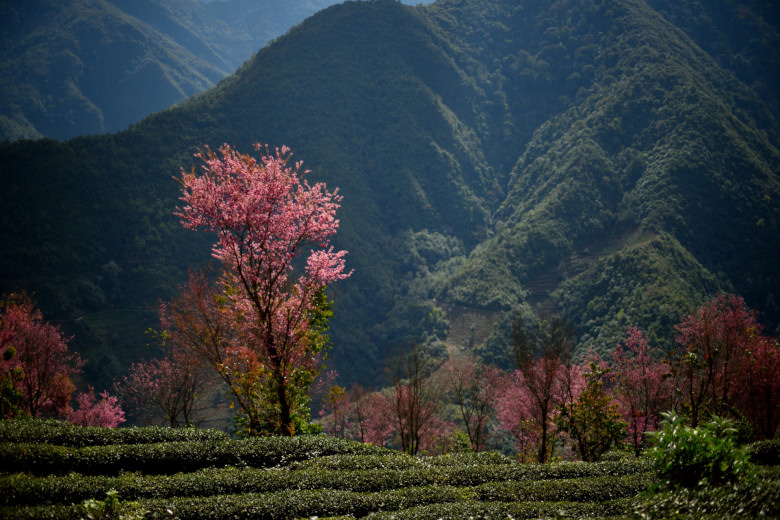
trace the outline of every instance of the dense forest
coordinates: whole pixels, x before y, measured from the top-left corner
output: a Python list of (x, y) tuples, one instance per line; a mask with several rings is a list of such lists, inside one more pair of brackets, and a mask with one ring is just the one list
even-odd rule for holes
[(778, 102), (772, 75), (778, 64), (777, 7), (764, 1), (672, 2), (625, 0), (504, 1), (444, 0), (420, 7), (379, 0), (331, 5), (270, 43), (214, 88), (149, 117), (122, 132), (67, 140), (19, 141), (0, 145), (2, 263), (0, 285), (3, 291), (28, 290), (49, 320), (60, 325), (86, 360), (85, 379), (101, 390), (136, 361), (154, 355), (158, 346), (145, 330), (159, 326), (152, 306), (175, 295), (188, 270), (210, 263), (210, 237), (184, 230), (173, 215), (180, 193), (175, 178), (196, 164), (192, 156), (201, 146), (228, 143), (248, 153), (253, 142), (290, 146), (317, 182), (324, 181), (343, 196), (335, 247), (349, 251), (348, 266), (355, 274), (334, 286), (328, 367), (338, 369), (342, 383), (377, 381), (391, 348), (413, 340), (443, 358), (448, 349), (472, 349), (484, 359), (505, 367), (512, 363), (508, 347), (512, 324), (518, 313), (560, 311), (574, 323), (580, 355), (591, 349), (607, 355), (631, 325), (641, 327), (654, 347), (671, 349), (676, 322), (721, 290), (740, 294), (773, 334), (778, 326), (778, 222), (780, 203)]

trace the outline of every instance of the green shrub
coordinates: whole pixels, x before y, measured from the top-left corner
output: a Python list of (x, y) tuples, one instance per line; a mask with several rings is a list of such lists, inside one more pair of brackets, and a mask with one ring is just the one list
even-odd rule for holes
[(755, 464), (774, 466), (780, 465), (780, 439), (774, 439), (755, 442), (751, 444), (747, 447), (750, 457), (751, 462)]
[(715, 418), (704, 426), (696, 428), (685, 425), (683, 418), (673, 412), (662, 414), (664, 419), (659, 430), (648, 435), (655, 442), (648, 455), (654, 462), (660, 475), (670, 487), (679, 487), (692, 488), (702, 484), (716, 486), (736, 481), (749, 471), (749, 456), (747, 450), (736, 445), (732, 437), (736, 433), (728, 420)]
[(113, 490), (109, 490), (106, 494), (106, 498), (101, 501), (94, 499), (85, 500), (81, 505), (87, 520), (143, 520), (147, 512), (137, 502), (121, 503), (117, 492)]
[(734, 518), (744, 519), (771, 518), (780, 518), (780, 482), (776, 474), (773, 480), (751, 476), (733, 484), (717, 487), (700, 487), (695, 489), (679, 488), (662, 493), (650, 494), (641, 497), (634, 506), (634, 513), (643, 519), (656, 518), (688, 518), (692, 519), (709, 518), (720, 520)]

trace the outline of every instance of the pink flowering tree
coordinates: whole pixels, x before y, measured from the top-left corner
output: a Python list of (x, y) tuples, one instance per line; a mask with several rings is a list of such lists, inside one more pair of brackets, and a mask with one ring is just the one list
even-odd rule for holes
[(127, 408), (147, 424), (155, 424), (162, 416), (166, 424), (174, 428), (196, 426), (200, 421), (198, 404), (202, 397), (214, 389), (217, 381), (204, 359), (196, 352), (177, 342), (178, 336), (163, 333), (163, 356), (146, 361), (132, 364), (128, 375), (114, 385)]
[(350, 426), (350, 437), (355, 440), (379, 446), (386, 446), (395, 432), (395, 427), (393, 403), (389, 397), (379, 392), (372, 392), (359, 385), (355, 385), (347, 392), (350, 403), (347, 413), (347, 421)]
[(657, 429), (659, 422), (660, 413), (670, 408), (671, 390), (668, 367), (664, 361), (653, 355), (652, 349), (641, 330), (636, 327), (629, 327), (625, 337), (612, 352), (613, 377), (615, 382), (614, 393), (619, 405), (619, 410), (626, 424), (627, 433), (636, 455), (640, 454), (644, 446), (645, 433)]
[(392, 387), (389, 397), (392, 402), (393, 418), (395, 425), (395, 431), (402, 451), (415, 456), (423, 448), (426, 440), (431, 438), (440, 423), (437, 416), (439, 409), (443, 386), (439, 380), (432, 375), (433, 362), (420, 345), (412, 344), (398, 357), (389, 371)]
[(44, 321), (41, 312), (34, 308), (32, 301), (25, 295), (12, 295), (3, 300), (0, 315), (0, 348), (2, 354), (1, 375), (4, 382), (4, 397), (3, 410), (6, 416), (23, 415), (37, 416), (42, 415), (60, 415), (65, 409), (75, 388), (71, 378), (82, 370), (83, 362), (78, 355), (69, 351), (66, 340), (58, 327)]
[(511, 393), (521, 402), (513, 404), (502, 398), (499, 402), (499, 420), (515, 436), (522, 453), (529, 453), (540, 463), (546, 462), (554, 451), (556, 433), (553, 420), (559, 408), (568, 399), (572, 401), (578, 388), (577, 380), (574, 376), (571, 354), (574, 347), (574, 334), (568, 322), (558, 315), (551, 315), (531, 324), (526, 324), (520, 315), (516, 321), (513, 330), (513, 348), (518, 369), (511, 382), (514, 387), (507, 390), (506, 395)]
[(744, 364), (745, 353), (749, 352), (754, 338), (760, 335), (761, 328), (756, 319), (754, 312), (748, 308), (741, 297), (721, 293), (688, 316), (677, 327), (676, 340), (679, 346), (671, 365), (671, 371), (681, 395), (680, 407), (689, 417), (693, 427), (708, 414), (727, 415), (735, 404), (735, 397), (739, 389), (737, 382)]
[[(203, 161), (202, 171), (182, 172), (183, 204), (176, 212), (185, 227), (216, 232), (217, 239), (212, 255), (222, 262), (224, 269), (223, 283), (226, 306), (235, 327), (233, 341), (223, 349), (226, 356), (219, 370), (235, 374), (242, 372), (248, 374), (241, 391), (248, 403), (264, 398), (269, 404), (260, 417), (247, 407), (246, 431), (251, 435), (272, 429), (274, 433), (292, 436), (295, 432), (294, 416), (301, 413), (307, 390), (319, 369), (319, 354), (327, 342), (323, 334), (331, 309), (323, 293), (328, 284), (349, 277), (345, 270), (345, 251), (334, 251), (329, 242), (340, 224), (334, 215), (342, 198), (336, 192), (328, 192), (323, 183), (309, 185), (303, 178), (302, 162), (291, 163), (291, 153), (286, 146), (271, 153), (267, 147), (255, 145), (261, 156), (259, 160), (224, 145), (216, 153), (207, 148), (196, 156)], [(302, 269), (296, 259), (305, 255)]]
[(117, 397), (109, 395), (107, 391), (100, 392), (100, 401), (95, 398), (94, 388), (90, 387), (88, 392), (79, 393), (76, 397), (77, 409), (67, 407), (64, 412), (65, 419), (71, 423), (83, 426), (93, 426), (114, 428), (125, 421), (125, 413), (122, 409)]

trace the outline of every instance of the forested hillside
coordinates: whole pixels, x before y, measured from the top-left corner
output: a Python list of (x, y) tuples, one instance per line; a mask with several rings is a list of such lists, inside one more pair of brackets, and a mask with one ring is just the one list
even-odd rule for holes
[(32, 290), (46, 316), (64, 325), (87, 360), (87, 376), (102, 383), (148, 351), (144, 330), (156, 324), (148, 305), (172, 295), (188, 270), (209, 261), (209, 239), (184, 230), (173, 215), (180, 187), (172, 178), (195, 164), (191, 155), (201, 146), (229, 143), (246, 152), (255, 141), (289, 145), (311, 171), (310, 181), (324, 181), (344, 196), (335, 248), (347, 250), (352, 277), (333, 287), (332, 353), (328, 366), (338, 369), (345, 381), (375, 381), (388, 348), (411, 339), (443, 351), (448, 346), (473, 348), (495, 362), (505, 360), (510, 322), (519, 310), (560, 310), (575, 322), (581, 349), (610, 350), (630, 324), (642, 327), (655, 345), (668, 346), (679, 318), (720, 290), (740, 293), (773, 331), (779, 318), (780, 159), (776, 93), (768, 86), (778, 63), (777, 10), (768, 2), (721, 2), (739, 15), (727, 27), (714, 3), (683, 2), (697, 16), (695, 25), (678, 4), (639, 0), (563, 0), (556, 2), (501, 0), (443, 0), (416, 8), (388, 0), (343, 3), (321, 11), (264, 48), (218, 86), (118, 133), (64, 141), (27, 141), (0, 145), (2, 176), (0, 240), (3, 244), (1, 290)]
[(150, 114), (214, 86), (220, 80), (231, 73), (261, 47), (317, 11), (333, 4), (336, 0), (219, 0), (208, 2), (193, 0), (79, 0), (57, 1), (38, 0), (24, 2), (0, 1), (0, 139), (10, 139), (48, 137), (62, 139), (83, 135), (118, 131)]

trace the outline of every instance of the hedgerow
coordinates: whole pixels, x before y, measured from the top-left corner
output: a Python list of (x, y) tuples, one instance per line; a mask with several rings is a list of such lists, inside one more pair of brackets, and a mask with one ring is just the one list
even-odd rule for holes
[[(289, 489), (334, 489), (361, 492), (370, 492), (409, 487), (430, 485), (475, 486), (488, 483), (492, 485), (507, 480), (525, 482), (560, 478), (561, 472), (555, 470), (566, 465), (548, 466), (525, 466), (516, 464), (501, 466), (471, 466), (463, 467), (424, 465), (402, 470), (388, 469), (334, 471), (330, 469), (301, 469), (291, 470), (226, 467), (172, 475), (143, 475), (139, 473), (126, 473), (116, 476), (92, 476), (73, 473), (61, 476), (36, 477), (28, 474), (16, 474), (0, 478), (0, 496), (3, 504), (37, 504), (77, 502), (115, 490), (122, 496), (134, 499), (180, 496), (201, 496), (255, 492), (271, 492)], [(578, 472), (579, 478), (595, 475), (602, 477), (617, 473), (612, 466), (576, 465), (580, 469), (590, 469)], [(635, 479), (636, 474), (648, 471), (646, 466), (634, 464), (623, 467), (620, 473), (630, 476), (634, 482), (645, 482), (645, 472)], [(608, 485), (612, 491), (623, 477), (611, 477), (616, 485)], [(563, 478), (571, 479), (571, 473)], [(565, 485), (572, 485), (569, 479)]]
[[(374, 511), (388, 510), (392, 511), (434, 503), (463, 501), (471, 497), (465, 489), (447, 486), (422, 486), (375, 493), (361, 493), (337, 490), (304, 490), (290, 489), (273, 493), (258, 493), (196, 497), (176, 497), (164, 499), (138, 500), (138, 504), (151, 514), (166, 518), (215, 520), (241, 518), (264, 519), (285, 519), (302, 517), (343, 515), (364, 516)], [(79, 518), (81, 512), (78, 506), (25, 506), (14, 508), (2, 507), (0, 514), (16, 519), (35, 518)]]
[(78, 447), (111, 445), (116, 444), (146, 444), (167, 442), (226, 441), (231, 439), (226, 433), (211, 429), (152, 427), (112, 428), (78, 426), (67, 422), (51, 419), (28, 419), (0, 420), (0, 443), (45, 443), (54, 445)]
[(565, 518), (600, 518), (620, 516), (630, 512), (632, 502), (627, 498), (598, 503), (544, 502), (531, 503), (527, 502), (478, 502), (435, 504), (410, 508), (400, 511), (371, 513), (366, 519), (377, 520), (424, 520), (437, 519), (441, 520), (470, 519), (512, 519)]
[(322, 456), (337, 454), (380, 454), (389, 451), (382, 448), (319, 435), (294, 437), (290, 439), (279, 437), (264, 437), (233, 441), (206, 441), (172, 442), (148, 444), (126, 444), (102, 446), (89, 446), (81, 448), (32, 443), (0, 443), (0, 467), (13, 468), (18, 472), (28, 472), (34, 474), (65, 474), (71, 472), (87, 474), (116, 474), (122, 471), (164, 474), (195, 471), (201, 468), (230, 466), (245, 467), (269, 467)]

